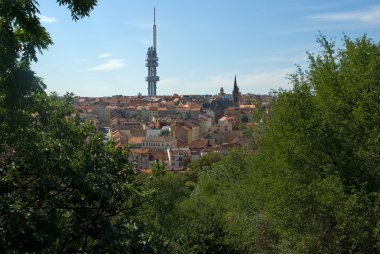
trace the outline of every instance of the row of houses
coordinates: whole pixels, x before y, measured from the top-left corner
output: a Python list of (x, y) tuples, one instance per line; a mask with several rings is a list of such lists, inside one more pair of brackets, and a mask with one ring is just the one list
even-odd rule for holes
[[(181, 171), (186, 170), (188, 164), (193, 161), (210, 152), (226, 154), (228, 150), (238, 146), (248, 150), (252, 149), (250, 139), (243, 137), (242, 131), (233, 129), (233, 126), (236, 122), (233, 117), (224, 117), (219, 120), (218, 124), (212, 126), (211, 119), (204, 115), (197, 118), (201, 121), (189, 120), (175, 120), (165, 119), (165, 126), (161, 126), (159, 119), (156, 119), (158, 129), (154, 123), (148, 126), (141, 123), (139, 127), (135, 124), (129, 124), (122, 119), (120, 123), (127, 123), (123, 126), (117, 125), (113, 126), (112, 137), (120, 147), (127, 147), (129, 154), (129, 161), (134, 164), (137, 171), (150, 170), (155, 163), (163, 164), (167, 170), (174, 171)], [(143, 135), (139, 134), (135, 131), (144, 131), (144, 127), (146, 129)], [(131, 127), (130, 130), (119, 130), (127, 126)], [(115, 124), (117, 123), (116, 119), (112, 119)], [(166, 135), (160, 135), (165, 131)], [(156, 130), (154, 133), (149, 130)], [(204, 122), (208, 124), (203, 126)]]
[[(181, 171), (186, 170), (188, 164), (193, 161), (208, 153), (216, 153), (225, 154), (234, 147), (241, 147), (247, 150), (252, 150), (251, 141), (244, 136), (240, 126), (247, 127), (253, 125), (252, 121), (255, 108), (255, 104), (240, 104), (238, 88), (233, 100), (221, 91), (218, 97), (195, 97), (175, 96), (168, 98), (163, 97), (145, 98), (137, 98), (125, 101), (123, 97), (107, 100), (99, 100), (95, 103), (88, 103), (82, 102), (75, 105), (80, 118), (93, 121), (107, 136), (115, 141), (118, 147), (128, 149), (128, 158), (138, 172), (144, 172), (151, 169), (158, 162), (168, 170), (173, 171)], [(124, 101), (120, 105), (115, 100)]]
[[(142, 145), (142, 148), (129, 148), (128, 159), (134, 166), (137, 172), (145, 172), (148, 170), (152, 169), (153, 165), (157, 163), (164, 166), (165, 169), (169, 171), (185, 171), (189, 163), (209, 153), (217, 153), (225, 155), (230, 149), (238, 147), (248, 150), (252, 149), (249, 139), (242, 137), (238, 137), (229, 143), (225, 143), (221, 145), (217, 145), (210, 143), (210, 140), (203, 139), (193, 142), (185, 147), (178, 147), (173, 144), (171, 146), (159, 145), (157, 144), (161, 142), (155, 139), (156, 144), (152, 147), (149, 142), (147, 146)], [(148, 142), (149, 138), (142, 142)], [(169, 144), (165, 141), (162, 141), (166, 144)]]

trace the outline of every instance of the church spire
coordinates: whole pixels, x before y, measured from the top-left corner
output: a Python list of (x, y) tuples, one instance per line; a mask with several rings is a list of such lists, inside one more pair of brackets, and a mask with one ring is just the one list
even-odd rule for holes
[(236, 75), (235, 73), (234, 86), (232, 94), (233, 96), (233, 103), (235, 108), (239, 107), (240, 103), (240, 93), (239, 89), (237, 85), (236, 76)]
[(233, 93), (237, 92), (238, 93), (239, 93), (239, 89), (237, 85), (236, 77), (236, 73), (235, 75), (234, 84)]

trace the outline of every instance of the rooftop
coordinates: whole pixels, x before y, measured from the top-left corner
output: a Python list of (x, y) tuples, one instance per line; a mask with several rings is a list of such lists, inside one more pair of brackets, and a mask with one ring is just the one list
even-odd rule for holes
[(149, 137), (144, 137), (143, 140), (145, 142), (167, 142), (176, 141), (176, 138), (170, 136), (166, 137), (162, 136), (163, 137), (156, 136), (153, 136)]

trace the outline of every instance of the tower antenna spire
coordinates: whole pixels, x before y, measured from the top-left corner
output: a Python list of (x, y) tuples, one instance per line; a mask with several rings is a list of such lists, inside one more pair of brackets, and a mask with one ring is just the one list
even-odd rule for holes
[(155, 7), (154, 9), (154, 13), (153, 34), (153, 46), (148, 48), (148, 50), (146, 60), (146, 65), (144, 66), (148, 67), (148, 75), (145, 79), (148, 83), (148, 96), (156, 96), (157, 88), (157, 83), (159, 80), (159, 76), (157, 76), (158, 59), (157, 55), (156, 46), (157, 39), (156, 32), (156, 16)]
[(155, 7), (154, 10), (154, 17), (153, 32), (153, 47), (156, 48), (156, 39), (157, 41), (156, 36), (156, 22), (155, 24), (156, 20), (156, 16)]

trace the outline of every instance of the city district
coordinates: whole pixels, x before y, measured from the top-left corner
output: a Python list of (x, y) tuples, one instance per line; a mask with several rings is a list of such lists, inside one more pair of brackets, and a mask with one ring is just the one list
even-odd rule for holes
[(104, 133), (105, 139), (113, 140), (117, 147), (128, 149), (129, 160), (134, 166), (137, 173), (149, 172), (157, 162), (169, 171), (185, 171), (189, 163), (210, 152), (225, 154), (230, 148), (239, 147), (248, 150), (252, 150), (252, 133), (248, 131), (260, 123), (260, 119), (255, 120), (255, 114), (261, 111), (264, 115), (268, 115), (268, 107), (275, 97), (268, 95), (240, 94), (235, 75), (232, 94), (225, 94), (223, 87), (217, 95), (179, 95), (175, 94), (171, 96), (118, 96), (95, 98), (75, 97), (73, 104), (80, 119), (92, 121), (97, 128)]

